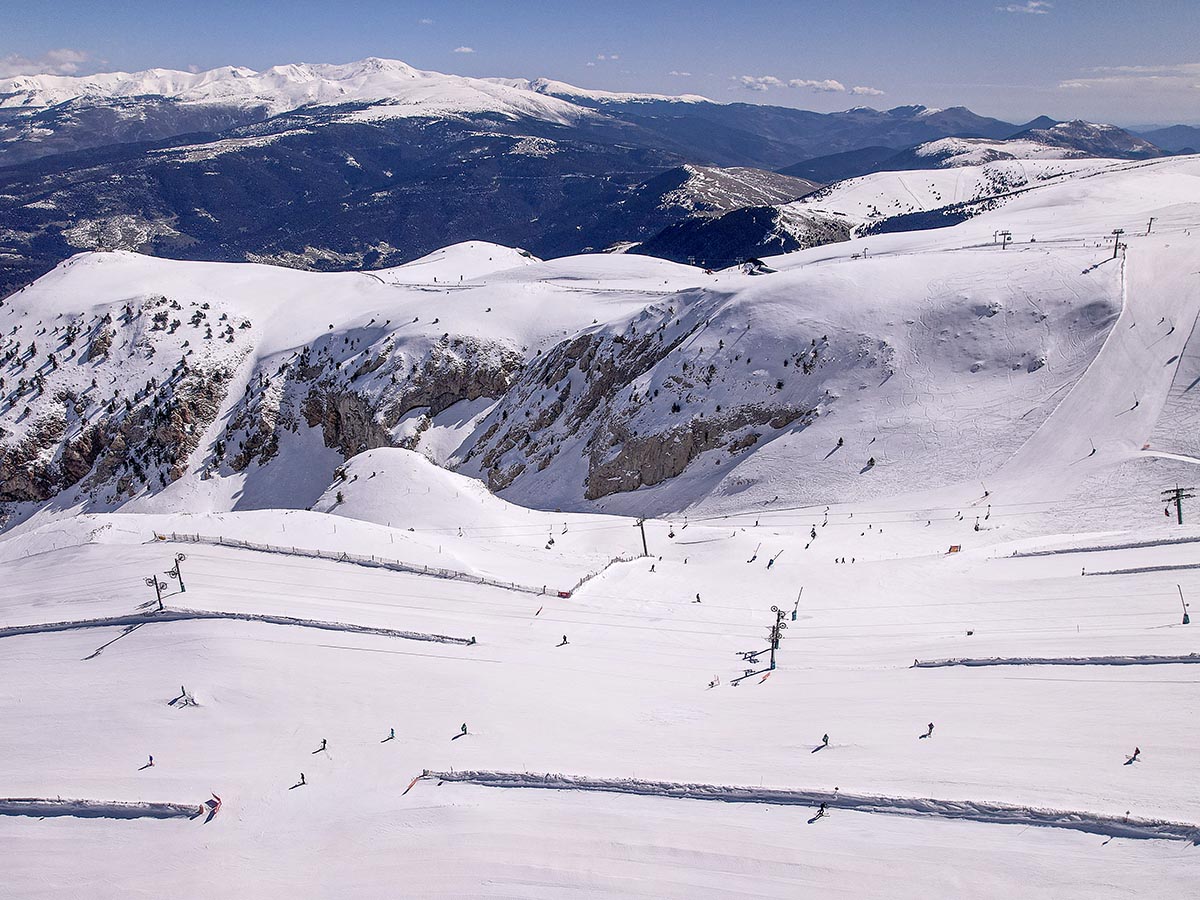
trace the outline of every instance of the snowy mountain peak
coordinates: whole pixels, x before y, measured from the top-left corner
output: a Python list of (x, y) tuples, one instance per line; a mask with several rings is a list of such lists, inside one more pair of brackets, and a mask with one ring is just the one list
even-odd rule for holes
[(217, 105), (261, 109), (273, 115), (304, 106), (356, 103), (377, 103), (403, 110), (403, 115), (439, 115), (496, 113), (511, 117), (524, 116), (563, 123), (582, 119), (592, 114), (562, 99), (514, 82), (469, 78), (416, 69), (401, 61), (373, 57), (345, 64), (285, 64), (259, 71), (230, 66), (197, 73), (156, 68), (134, 73), (117, 72), (83, 76), (36, 75), (0, 80), (0, 108), (39, 110), (75, 100), (96, 104), (137, 98), (158, 97), (184, 105)]

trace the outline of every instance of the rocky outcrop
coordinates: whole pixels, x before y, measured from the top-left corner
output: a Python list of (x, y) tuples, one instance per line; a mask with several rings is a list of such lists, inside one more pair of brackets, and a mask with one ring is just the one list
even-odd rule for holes
[(345, 458), (372, 448), (393, 446), (390, 433), (376, 418), (376, 410), (365, 398), (358, 394), (333, 392), (314, 386), (305, 399), (303, 413), (309, 427), (321, 427), (326, 447), (337, 449)]
[(119, 495), (143, 484), (162, 486), (180, 478), (187, 470), (189, 458), (221, 407), (229, 374), (225, 369), (209, 370), (179, 370), (166, 384), (158, 385), (127, 407), (111, 406), (111, 411), (94, 423), (83, 425), (74, 437), (67, 434), (68, 411), (77, 398), (67, 391), (55, 397), (56, 404), (47, 411), (17, 444), (0, 449), (0, 501), (44, 501), (81, 482), (88, 488), (97, 488), (116, 478)]
[(590, 332), (561, 343), (532, 363), (493, 413), (463, 464), (464, 470), (479, 474), (498, 492), (558, 465), (561, 473), (578, 473), (580, 457), (587, 465), (578, 491), (587, 500), (658, 484), (681, 475), (701, 454), (718, 450), (728, 459), (747, 452), (786, 429), (807, 426), (831, 401), (818, 371), (835, 356), (825, 335), (798, 349), (781, 344), (771, 349), (782, 378), (733, 348), (750, 327), (723, 307), (724, 297), (697, 292), (649, 309), (619, 329)]
[[(374, 448), (396, 446), (415, 450), (434, 417), (459, 402), (503, 396), (523, 366), (523, 358), (512, 349), (478, 339), (445, 336), (422, 347), (398, 349), (392, 336), (362, 349), (357, 338), (343, 337), (341, 343), (333, 339), (304, 348), (270, 375), (260, 371), (253, 376), (216, 449), (217, 463), (224, 457), (236, 472), (256, 461), (264, 465), (278, 452), (280, 437), (286, 431), (297, 431), (301, 423), (321, 430), (323, 443), (346, 457)], [(398, 427), (414, 411), (425, 413), (416, 423), (402, 430)]]
[(788, 406), (747, 405), (729, 413), (711, 418), (695, 418), (684, 424), (656, 434), (635, 436), (617, 422), (609, 433), (616, 453), (605, 456), (598, 447), (593, 450), (584, 495), (586, 499), (595, 500), (610, 494), (635, 490), (640, 487), (655, 485), (681, 474), (694, 459), (706, 450), (725, 449), (733, 456), (751, 447), (762, 437), (762, 432), (753, 430), (753, 426), (767, 426), (778, 431), (804, 417), (804, 424), (810, 423), (817, 413)]

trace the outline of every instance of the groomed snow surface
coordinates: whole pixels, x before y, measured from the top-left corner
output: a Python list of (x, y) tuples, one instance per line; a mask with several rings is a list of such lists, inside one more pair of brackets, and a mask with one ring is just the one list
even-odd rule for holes
[[(409, 451), (375, 450), (351, 459), (338, 482), (318, 466), (298, 467), (310, 509), (244, 508), (195, 481), (114, 512), (46, 511), (0, 539), (0, 894), (22, 897), (638, 897), (1041, 898), (1192, 897), (1200, 880), (1197, 670), (1200, 624), (1183, 625), (1181, 599), (1200, 596), (1194, 549), (1200, 527), (1164, 517), (1158, 492), (1194, 477), (1196, 458), (1163, 422), (1192, 421), (1194, 400), (1177, 378), (1200, 304), (1200, 205), (1194, 160), (1169, 160), (1054, 181), (956, 228), (885, 236), (768, 260), (777, 275), (707, 276), (652, 261), (590, 256), (544, 263), (480, 248), (425, 261), (426, 272), (320, 275), (192, 263), (183, 296), (228, 304), (261, 288), (248, 340), (263, 360), (313, 339), (329, 326), (329, 288), (339, 290), (345, 322), (388, 317), (460, 319), (494, 303), (485, 327), (529, 353), (666, 296), (725, 290), (769, 331), (786, 327), (789, 294), (799, 315), (870, 335), (911, 318), (932, 346), (989, 310), (950, 315), (948, 296), (1002, 293), (1029, 318), (1062, 309), (1047, 367), (998, 370), (989, 380), (903, 341), (893, 388), (866, 385), (833, 416), (751, 455), (724, 479), (683, 476), (648, 497), (676, 511), (645, 521), (646, 556), (636, 518), (608, 513), (646, 497), (615, 497), (609, 509), (526, 509)], [(138, 265), (146, 283), (129, 289), (127, 258), (81, 257), (96, 285), (84, 300), (54, 289), (64, 268), (22, 294), (42, 298), (45, 315), (181, 288), (179, 270), (157, 260)], [(994, 368), (1031, 348), (983, 345), (1024, 332), (980, 327), (978, 355)], [(767, 670), (772, 605), (785, 613), (776, 669)], [(1114, 262), (1102, 238), (1125, 227), (1129, 249)], [(334, 558), (344, 553), (406, 562), (407, 571)], [(850, 461), (821, 462), (840, 433)], [(223, 802), (217, 815), (187, 816), (216, 794)], [(1007, 251), (990, 242), (1000, 227), (1020, 236)], [(174, 533), (222, 538), (217, 544), (157, 539)], [(956, 454), (981, 461), (971, 474), (954, 467)], [(533, 594), (492, 583), (505, 580), (546, 589)], [(161, 615), (148, 576), (165, 582)], [(452, 578), (412, 570), (428, 566), (464, 573)], [(164, 574), (181, 552), (181, 582)]]

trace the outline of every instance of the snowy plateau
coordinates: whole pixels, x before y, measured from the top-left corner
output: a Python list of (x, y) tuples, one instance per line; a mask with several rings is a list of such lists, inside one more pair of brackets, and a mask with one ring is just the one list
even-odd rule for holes
[[(1032, 131), (1021, 137), (939, 137), (909, 145), (929, 166), (873, 172), (812, 191), (698, 163), (656, 191), (684, 209), (742, 198), (769, 218), (765, 240), (816, 234), (800, 248), (710, 268), (626, 251), (555, 257), (476, 238), (398, 265), (328, 273), (254, 262), (168, 259), (120, 249), (77, 252), (0, 301), (0, 897), (359, 897), (1189, 898), (1200, 883), (1200, 623), (1187, 624), (1200, 584), (1197, 466), (1200, 456), (1200, 156), (1102, 157)], [(704, 105), (704, 99), (589, 93), (580, 107), (555, 83), (464, 80), (455, 93), (421, 73), (380, 64), (350, 100), (417, 91), (457, 115), (490, 104), (564, 128), (595, 122), (607, 103)], [(95, 82), (94, 91), (176, 93), (188, 103), (254, 103), (282, 113), (328, 99), (338, 81), (282, 70)], [(78, 87), (43, 77), (4, 89), (50, 106)], [(523, 159), (555, 159), (555, 144), (532, 132), (514, 143)], [(238, 153), (206, 143), (175, 154)]]

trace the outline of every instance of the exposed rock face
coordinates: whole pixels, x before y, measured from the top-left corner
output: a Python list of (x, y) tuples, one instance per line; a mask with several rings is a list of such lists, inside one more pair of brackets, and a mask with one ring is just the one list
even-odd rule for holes
[(124, 493), (134, 486), (155, 481), (159, 487), (178, 479), (187, 471), (188, 461), (205, 429), (214, 419), (222, 404), (229, 372), (219, 369), (210, 371), (180, 371), (167, 383), (157, 388), (146, 403), (126, 410), (116, 410), (96, 423), (84, 426), (73, 438), (67, 435), (67, 411), (79, 399), (66, 391), (55, 398), (56, 405), (49, 409), (16, 445), (0, 449), (0, 501), (43, 501), (83, 481), (87, 487), (98, 487), (119, 476), (118, 493)]
[[(217, 455), (219, 461), (229, 447), (229, 466), (239, 472), (255, 461), (265, 465), (277, 452), (283, 431), (297, 431), (302, 423), (321, 430), (324, 444), (347, 457), (373, 448), (395, 446), (414, 450), (434, 417), (460, 401), (502, 397), (523, 365), (522, 356), (510, 348), (472, 338), (444, 336), (441, 340), (399, 348), (390, 334), (363, 348), (359, 337), (314, 342), (282, 364), (274, 374), (256, 373), (231, 417)], [(413, 429), (397, 430), (404, 418), (417, 410), (425, 413)]]
[(315, 386), (304, 400), (304, 415), (310, 427), (321, 427), (326, 446), (336, 449), (346, 457), (371, 449), (394, 445), (390, 433), (376, 418), (376, 410), (360, 394), (332, 392)]
[(55, 410), (39, 419), (27, 433), (25, 439), (11, 447), (0, 449), (0, 500), (6, 501), (21, 500), (44, 501), (58, 492), (62, 480), (53, 458), (53, 450), (63, 436), (65, 429), (65, 418)]
[(815, 416), (815, 411), (808, 412), (789, 406), (774, 407), (747, 405), (727, 414), (707, 419), (693, 419), (684, 425), (673, 427), (660, 434), (637, 437), (625, 431), (620, 422), (614, 424), (612, 437), (620, 452), (606, 459), (596, 454), (592, 456), (585, 492), (586, 499), (593, 500), (614, 493), (631, 491), (643, 486), (658, 484), (682, 473), (689, 463), (705, 451), (722, 448), (734, 455), (753, 446), (762, 436), (762, 432), (745, 429), (764, 424), (777, 431), (804, 417)]
[(555, 466), (564, 478), (581, 478), (577, 489), (588, 501), (660, 483), (680, 475), (702, 454), (719, 451), (729, 460), (786, 429), (807, 426), (832, 399), (822, 389), (818, 369), (835, 356), (825, 336), (798, 350), (781, 347), (779, 359), (791, 381), (771, 376), (734, 349), (738, 337), (751, 327), (718, 296), (696, 292), (650, 308), (625, 325), (588, 333), (563, 342), (531, 364), (492, 414), (462, 468), (480, 474), (494, 491), (505, 490)]
[(115, 334), (109, 323), (110, 317), (98, 327), (89, 345), (85, 361), (92, 362), (99, 360), (107, 356), (112, 345), (113, 339)]

